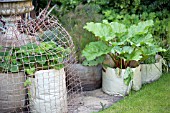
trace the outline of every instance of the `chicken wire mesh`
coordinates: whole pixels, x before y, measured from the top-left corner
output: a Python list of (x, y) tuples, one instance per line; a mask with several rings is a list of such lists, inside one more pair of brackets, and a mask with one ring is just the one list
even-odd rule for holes
[(36, 19), (24, 20), (19, 16), (1, 17), (0, 22), (0, 113), (59, 113), (76, 112), (79, 105), (82, 88), (81, 87), (81, 83), (77, 74), (76, 70), (71, 70), (74, 69), (69, 67), (76, 62), (75, 52), (74, 49), (74, 45), (70, 36), (65, 29), (61, 26), (56, 18), (49, 16), (48, 17), (43, 11)]

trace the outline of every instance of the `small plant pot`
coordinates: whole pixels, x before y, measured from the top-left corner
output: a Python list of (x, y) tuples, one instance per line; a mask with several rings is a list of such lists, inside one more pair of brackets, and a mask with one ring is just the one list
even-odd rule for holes
[(159, 61), (159, 62), (152, 64), (141, 64), (141, 70), (142, 80), (142, 84), (150, 83), (157, 80), (161, 77), (162, 73), (162, 60)]
[(73, 64), (68, 68), (72, 68), (68, 70), (75, 70), (80, 78), (81, 84), (84, 92), (85, 91), (89, 91), (94, 90), (100, 88), (101, 88), (102, 84), (102, 67), (101, 65), (97, 66), (84, 66), (81, 64)]
[(25, 99), (26, 93), (24, 85), (25, 80), (24, 73), (22, 72), (18, 72), (20, 73), (10, 73), (6, 74), (4, 73), (0, 73), (0, 113), (8, 113), (15, 112), (19, 109), (22, 109), (24, 107), (25, 103)]
[(60, 70), (53, 70), (55, 69), (47, 70), (42, 70), (35, 72), (35, 78), (29, 78), (31, 83), (28, 94), (29, 94), (30, 104), (30, 108), (32, 113), (66, 113), (67, 111), (67, 95), (66, 86), (65, 73), (64, 68)]
[[(102, 90), (106, 93), (110, 95), (121, 95), (123, 96), (128, 95), (132, 87), (132, 79), (130, 82), (128, 86), (124, 83), (124, 74), (126, 70), (127, 69), (121, 69), (120, 75), (117, 74), (116, 69), (110, 68), (108, 67), (107, 69), (103, 69), (102, 74)], [(137, 72), (135, 72), (141, 70), (137, 68), (140, 68), (138, 67), (136, 68), (132, 68), (132, 69), (134, 73), (135, 74), (139, 74)], [(133, 75), (135, 76), (137, 75), (135, 75)]]

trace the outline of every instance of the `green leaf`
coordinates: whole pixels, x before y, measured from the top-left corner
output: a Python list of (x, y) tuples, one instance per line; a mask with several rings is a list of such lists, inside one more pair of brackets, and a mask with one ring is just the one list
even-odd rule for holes
[(93, 33), (96, 37), (98, 37), (103, 40), (106, 41), (108, 41), (115, 38), (116, 35), (115, 34), (112, 29), (112, 27), (108, 24), (101, 23), (97, 23), (89, 22), (91, 23), (87, 23), (85, 27), (84, 25), (84, 29), (88, 30), (88, 31)]
[(21, 47), (18, 51), (15, 52), (19, 54), (21, 53), (25, 53), (27, 51), (27, 47), (23, 46), (25, 47)]
[(59, 70), (63, 68), (64, 68), (64, 64), (56, 64), (58, 65), (54, 66), (54, 69)]
[(154, 45), (147, 47), (148, 46), (141, 47), (141, 52), (142, 50), (143, 55), (148, 56), (156, 55), (158, 52), (165, 52), (166, 50), (162, 48), (155, 45)]
[(58, 63), (62, 63), (64, 59), (62, 58), (64, 57), (56, 57), (58, 62)]
[(28, 78), (24, 83), (24, 87), (26, 87), (32, 84), (32, 83)]
[(105, 56), (99, 56), (101, 57), (97, 57), (96, 59), (90, 61), (84, 60), (86, 61), (83, 61), (82, 65), (87, 66), (97, 66), (98, 64), (102, 64), (105, 59)]
[(111, 53), (116, 54), (116, 53), (121, 54), (123, 49), (119, 46), (116, 46), (112, 48)]
[(130, 46), (124, 46), (122, 47), (118, 46), (114, 46), (111, 51), (114, 55), (115, 54), (118, 53), (119, 55), (127, 53), (130, 54), (133, 52), (134, 48), (133, 48)]
[(30, 43), (28, 44), (24, 47), (21, 49), (25, 50), (26, 48), (26, 50), (31, 49), (35, 49), (39, 46), (38, 45), (34, 43)]
[(116, 73), (116, 75), (120, 76), (122, 72), (122, 69), (121, 69), (117, 67), (115, 71)]
[(42, 49), (47, 51), (48, 50), (52, 49), (56, 47), (56, 43), (52, 41), (48, 42), (42, 42), (39, 47)]
[(111, 51), (111, 47), (107, 46), (104, 42), (100, 41), (96, 41), (98, 42), (91, 42), (88, 46), (87, 44), (85, 48), (82, 52), (82, 56), (84, 56), (87, 60), (88, 61), (94, 60), (95, 59), (100, 56), (107, 54)]
[(56, 42), (52, 41), (48, 41), (50, 42), (47, 42), (48, 46), (50, 45), (51, 46), (54, 48), (56, 48)]
[(125, 43), (125, 41), (121, 41), (123, 42), (112, 42), (112, 46), (117, 46), (126, 44)]
[(112, 30), (114, 33), (121, 34), (127, 32), (126, 26), (123, 24), (121, 24), (117, 22), (111, 22), (110, 24), (112, 28)]
[(71, 52), (70, 48), (66, 48), (68, 49), (65, 49), (64, 54), (66, 56), (68, 56)]
[(19, 67), (16, 65), (12, 65), (12, 63), (9, 70), (14, 73), (19, 72)]
[(138, 60), (142, 59), (142, 52), (139, 50), (135, 50), (130, 54), (126, 54), (124, 55), (124, 59), (127, 61), (133, 61), (131, 60), (140, 61)]
[(134, 74), (133, 70), (129, 67), (127, 67), (125, 72), (124, 75), (124, 83), (128, 86), (130, 82), (133, 78), (133, 74)]
[[(57, 47), (55, 48), (56, 52), (64, 52), (66, 50), (64, 48), (59, 46), (60, 47)], [(68, 49), (68, 51), (69, 51), (69, 50)]]
[(47, 60), (46, 57), (47, 56), (35, 56), (36, 60), (37, 63), (38, 61), (38, 63), (43, 65), (44, 64), (45, 64)]
[(149, 21), (139, 22), (138, 25), (134, 25), (130, 26), (130, 28), (128, 30), (128, 38), (133, 37), (136, 35), (142, 35), (147, 33), (148, 32), (148, 28), (152, 26), (153, 26), (153, 20), (147, 20)]
[(35, 56), (28, 56), (28, 59), (31, 61), (29, 62), (34, 62), (35, 60)]
[(55, 59), (55, 55), (48, 55), (48, 59), (50, 60), (54, 60)]
[(47, 49), (45, 49), (41, 47), (42, 48), (39, 47), (32, 51), (33, 54), (35, 51), (35, 53), (40, 55), (41, 54), (47, 53), (46, 52)]
[(29, 57), (24, 57), (26, 58), (23, 58), (24, 63), (26, 64), (30, 63), (30, 59), (27, 58)]
[(28, 47), (26, 46), (21, 46), (20, 50), (22, 50), (26, 51)]
[(29, 69), (25, 69), (25, 72), (29, 75), (34, 75), (35, 71), (35, 67)]
[(134, 50), (135, 49), (130, 46), (124, 46), (122, 52), (125, 53), (131, 54)]
[(9, 51), (4, 51), (6, 52), (0, 52), (0, 56), (8, 56), (9, 55)]
[(152, 34), (148, 34), (145, 36), (137, 36), (133, 37), (130, 39), (132, 43), (130, 44), (135, 44), (136, 46), (149, 45), (149, 46), (152, 45), (153, 41), (153, 37)]
[(9, 62), (10, 60), (10, 56), (5, 56), (4, 59), (5, 61)]
[(11, 65), (7, 62), (3, 63), (0, 63), (0, 67), (1, 67), (6, 70), (9, 70), (10, 66)]
[(11, 59), (11, 61), (13, 64), (17, 64), (17, 60), (15, 59)]

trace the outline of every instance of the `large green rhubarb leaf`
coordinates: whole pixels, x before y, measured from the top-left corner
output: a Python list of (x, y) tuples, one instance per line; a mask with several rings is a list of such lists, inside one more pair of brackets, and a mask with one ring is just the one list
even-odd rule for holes
[(111, 51), (113, 54), (117, 54), (115, 53), (121, 54), (122, 52), (122, 48), (119, 46), (114, 46)]
[(111, 47), (107, 46), (104, 42), (100, 41), (96, 41), (98, 42), (91, 42), (89, 45), (88, 44), (82, 52), (82, 56), (86, 57), (87, 61), (90, 61), (95, 59), (100, 56), (107, 54), (111, 51)]
[(115, 34), (112, 29), (112, 27), (108, 24), (102, 23), (98, 23), (90, 22), (89, 24), (88, 22), (86, 26), (84, 26), (84, 29), (88, 30), (88, 31), (93, 33), (96, 37), (98, 37), (103, 40), (106, 41), (108, 41), (115, 38), (116, 35)]
[(112, 28), (112, 30), (114, 33), (121, 34), (127, 31), (126, 26), (123, 24), (121, 24), (117, 22), (111, 22), (110, 24)]
[(165, 52), (167, 50), (160, 48), (162, 47), (160, 47), (153, 45), (154, 46), (147, 47), (143, 46), (145, 47), (141, 47), (141, 48), (143, 55), (150, 56), (150, 55), (154, 55), (159, 52)]
[(145, 36), (136, 36), (131, 38), (131, 42), (129, 42), (133, 45), (134, 44), (137, 46), (146, 45), (144, 44), (151, 46), (153, 42), (152, 34), (148, 34)]
[(128, 30), (128, 35), (129, 39), (130, 37), (134, 37), (136, 35), (142, 35), (148, 32), (148, 28), (151, 26), (153, 26), (153, 20), (147, 20), (149, 21), (139, 22), (138, 25), (132, 25)]
[(131, 60), (140, 61), (138, 60), (142, 59), (142, 55), (141, 57), (142, 53), (140, 50), (135, 50), (130, 54), (125, 54), (124, 57), (126, 61), (133, 61)]

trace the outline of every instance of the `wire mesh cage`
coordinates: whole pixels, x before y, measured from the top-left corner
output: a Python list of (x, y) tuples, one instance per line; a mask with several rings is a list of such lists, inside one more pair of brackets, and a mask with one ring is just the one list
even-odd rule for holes
[(70, 36), (65, 29), (61, 26), (56, 18), (46, 15), (45, 9), (36, 19), (27, 20), (23, 20), (20, 16), (1, 17), (0, 22), (0, 113), (60, 113), (75, 112), (79, 105), (81, 92), (82, 91), (81, 84), (80, 80), (76, 73), (76, 70), (71, 70), (70, 65), (76, 63), (75, 51), (74, 50), (74, 45)]

